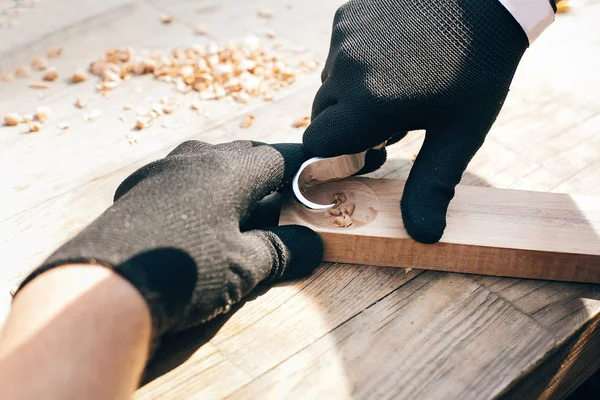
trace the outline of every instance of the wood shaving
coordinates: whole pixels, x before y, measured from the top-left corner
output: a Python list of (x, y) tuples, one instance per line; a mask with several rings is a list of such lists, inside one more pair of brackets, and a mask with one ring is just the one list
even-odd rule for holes
[(173, 18), (171, 16), (167, 15), (161, 15), (160, 17), (160, 21), (164, 24), (170, 24), (173, 20)]
[(251, 114), (247, 115), (240, 125), (241, 127), (242, 128), (248, 128), (252, 126), (255, 120), (255, 115)]
[(58, 123), (57, 127), (62, 130), (66, 130), (70, 128), (70, 123), (68, 122)]
[(84, 114), (83, 118), (85, 122), (86, 121), (89, 121), (94, 120), (102, 116), (103, 112), (102, 110), (98, 109), (94, 109), (88, 114)]
[(18, 77), (27, 77), (31, 75), (31, 71), (32, 72), (30, 67), (26, 65), (21, 65), (16, 69), (15, 74)]
[(134, 107), (132, 105), (128, 104), (126, 105), (124, 105), (123, 108), (125, 110), (130, 110)]
[(283, 56), (271, 48), (264, 47), (257, 37), (248, 37), (241, 43), (234, 43), (221, 46), (214, 42), (173, 50), (167, 53), (162, 51), (152, 50), (137, 53), (132, 49), (112, 49), (105, 52), (104, 58), (94, 61), (90, 65), (90, 71), (103, 80), (97, 88), (102, 91), (109, 91), (114, 89), (131, 76), (151, 74), (158, 80), (167, 83), (173, 84), (176, 91), (181, 93), (198, 92), (201, 100), (218, 100), (229, 97), (242, 103), (249, 97), (261, 97), (266, 96), (267, 100), (272, 99), (274, 92), (294, 83), (296, 79), (296, 71), (284, 61)]
[(300, 62), (300, 68), (305, 71), (307, 72), (311, 72), (315, 70), (317, 68), (318, 64), (316, 61), (302, 60)]
[(52, 68), (48, 68), (43, 77), (44, 80), (47, 81), (53, 82), (55, 81), (59, 78), (59, 74), (57, 72), (55, 68), (51, 67)]
[(122, 122), (126, 123), (127, 121), (125, 116), (123, 115), (122, 114), (119, 118)]
[(201, 107), (201, 105), (199, 101), (193, 101), (190, 105), (191, 110), (200, 111)]
[(248, 103), (249, 99), (250, 101), (250, 97), (247, 93), (243, 92), (236, 92), (238, 93), (233, 93), (232, 97), (236, 102), (244, 104)]
[(62, 53), (63, 49), (60, 47), (52, 47), (48, 52), (47, 56), (50, 58), (55, 58), (59, 57)]
[(266, 8), (261, 8), (257, 11), (257, 15), (258, 17), (268, 19), (273, 17), (273, 11), (265, 7)]
[(338, 193), (334, 193), (333, 198), (333, 203), (335, 204), (335, 208), (339, 207), (339, 206), (345, 202), (346, 202), (347, 198), (345, 194), (346, 193), (340, 192)]
[[(154, 118), (152, 119), (158, 118), (158, 117), (163, 115), (164, 114), (162, 105), (157, 103), (151, 104), (151, 115)], [(152, 115), (152, 114), (156, 114), (154, 115)]]
[(347, 215), (344, 214), (344, 215), (336, 217), (332, 222), (333, 226), (344, 227), (348, 227), (352, 225), (353, 221), (351, 217)]
[(310, 116), (304, 116), (294, 121), (292, 125), (294, 128), (298, 128), (310, 126), (311, 120)]
[(27, 122), (29, 129), (30, 132), (38, 132), (40, 131), (42, 127), (41, 123), (37, 122)]
[(340, 216), (342, 215), (342, 211), (338, 209), (330, 209), (328, 211), (331, 216)]
[(32, 82), (28, 85), (30, 88), (37, 89), (48, 89), (49, 87), (49, 85), (47, 83), (39, 81), (36, 81)]
[(35, 58), (32, 63), (32, 67), (37, 70), (44, 70), (48, 68), (48, 61), (46, 57), (41, 56), (36, 58)]
[(86, 72), (84, 70), (80, 69), (78, 69), (72, 74), (71, 78), (71, 82), (76, 83), (78, 83), (83, 82), (88, 80), (88, 76)]
[(15, 77), (13, 73), (5, 73), (0, 77), (0, 81), (5, 82), (9, 82), (15, 79), (13, 78)]
[(76, 107), (80, 109), (82, 109), (86, 107), (87, 105), (87, 101), (83, 100), (81, 97), (77, 97), (75, 104)]
[(136, 129), (141, 130), (147, 128), (149, 125), (143, 119), (139, 118), (136, 120), (135, 127)]
[(341, 210), (342, 214), (349, 215), (347, 216), (352, 216), (354, 212), (356, 207), (355, 204), (350, 204), (346, 207), (343, 207)]
[(4, 121), (5, 125), (10, 126), (16, 126), (23, 122), (23, 119), (20, 115), (16, 114), (8, 114), (4, 117)]
[(41, 106), (36, 108), (36, 118), (40, 123), (44, 123), (49, 119), (50, 119), (52, 112), (50, 107), (45, 106)]
[(207, 35), (208, 31), (207, 31), (206, 27), (202, 26), (197, 26), (194, 31), (196, 35), (202, 36)]

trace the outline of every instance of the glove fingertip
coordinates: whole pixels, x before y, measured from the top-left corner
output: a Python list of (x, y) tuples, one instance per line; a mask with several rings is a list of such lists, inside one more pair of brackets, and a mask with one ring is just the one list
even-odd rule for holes
[(290, 225), (268, 229), (279, 238), (288, 251), (289, 256), (283, 273), (280, 279), (287, 280), (296, 279), (310, 275), (320, 264), (323, 260), (324, 248), (323, 243), (319, 235), (308, 227), (296, 225)]
[(387, 159), (387, 152), (385, 148), (378, 150), (370, 150), (366, 152), (365, 159), (365, 164), (363, 168), (357, 173), (354, 175), (362, 175), (367, 174), (373, 172), (377, 170), (383, 166)]
[(444, 232), (446, 225), (446, 215), (445, 211), (423, 199), (417, 198), (409, 192), (405, 192), (400, 204), (401, 211), (405, 229), (412, 238), (421, 243), (428, 244), (433, 244), (439, 242)]

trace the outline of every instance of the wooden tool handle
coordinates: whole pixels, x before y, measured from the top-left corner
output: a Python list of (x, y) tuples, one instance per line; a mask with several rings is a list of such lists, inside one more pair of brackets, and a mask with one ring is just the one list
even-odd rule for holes
[(441, 242), (434, 245), (425, 245), (412, 240), (404, 229), (399, 205), (404, 185), (403, 181), (363, 178), (353, 178), (342, 181), (325, 183), (315, 187), (313, 195), (323, 201), (334, 193), (343, 192), (348, 196), (347, 203), (356, 204), (356, 210), (352, 217), (354, 224), (347, 228), (335, 227), (330, 216), (309, 211), (292, 198), (283, 207), (280, 218), (280, 225), (298, 224), (310, 227), (319, 233), (325, 243), (325, 261), (332, 262), (411, 268), (524, 278), (600, 283), (600, 196), (574, 196), (566, 194), (519, 191), (482, 187), (458, 186), (447, 216), (447, 227)]

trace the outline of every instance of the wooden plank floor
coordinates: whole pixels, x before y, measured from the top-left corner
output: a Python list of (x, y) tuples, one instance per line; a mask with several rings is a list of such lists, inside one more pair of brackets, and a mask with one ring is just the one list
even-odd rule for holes
[[(458, 398), (488, 398), (506, 396), (568, 393), (600, 365), (599, 286), (464, 275), (328, 263), (307, 279), (259, 292), (235, 312), (207, 326), (178, 335), (167, 342), (150, 367), (144, 384), (137, 394), (140, 399), (223, 398)], [(91, 221), (109, 205), (115, 188), (133, 169), (162, 156), (186, 138), (217, 142), (242, 138), (270, 141), (300, 141), (302, 131), (291, 127), (292, 121), (308, 112), (319, 83), (319, 71), (300, 74), (297, 83), (281, 92), (272, 104), (255, 101), (245, 105), (228, 102), (206, 103), (200, 115), (184, 107), (172, 116), (172, 128), (157, 125), (138, 133), (131, 131), (134, 115), (123, 111), (124, 104), (140, 105), (173, 93), (170, 86), (145, 78), (131, 79), (107, 98), (94, 93), (94, 80), (74, 86), (63, 81), (42, 92), (27, 88), (28, 78), (0, 84), (0, 116), (10, 112), (29, 113), (42, 104), (53, 107), (53, 121), (38, 134), (25, 134), (23, 128), (0, 127), (0, 253), (4, 258), (0, 273), (0, 319), (6, 315), (10, 299), (7, 291), (65, 240)], [(562, 15), (527, 53), (520, 67), (505, 106), (486, 143), (465, 174), (463, 184), (587, 194), (600, 194), (600, 80), (596, 73), (600, 70), (600, 0), (588, 0), (568, 15)], [(19, 16), (19, 25), (0, 31), (0, 73), (8, 71), (60, 44), (65, 54), (54, 63), (63, 76), (101, 56), (106, 48), (123, 47), (168, 49), (210, 40), (227, 41), (272, 29), (291, 52), (291, 59), (307, 56), (325, 60), (333, 14), (342, 0), (277, 1), (273, 0), (130, 0), (126, 1), (56, 0), (41, 2)], [(416, 131), (390, 150), (390, 161), (371, 176), (405, 179), (423, 139)], [(96, 122), (83, 122), (81, 111), (72, 106), (78, 95), (89, 100), (89, 109), (103, 109), (103, 115)], [(238, 124), (249, 111), (258, 116), (253, 127), (242, 131)], [(267, 6), (275, 12), (272, 19), (257, 18), (256, 10)], [(194, 27), (200, 23), (208, 28), (208, 37), (194, 36)], [(171, 25), (160, 24), (159, 16), (166, 12), (175, 18)], [(62, 132), (54, 125), (69, 120), (72, 129)], [(118, 120), (123, 113), (130, 123)], [(192, 96), (179, 95), (186, 103)], [(139, 142), (128, 143), (133, 135)]]

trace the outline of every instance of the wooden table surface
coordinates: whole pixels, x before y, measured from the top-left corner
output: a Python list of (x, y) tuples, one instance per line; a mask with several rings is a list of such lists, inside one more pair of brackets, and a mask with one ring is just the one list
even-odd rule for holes
[[(401, 398), (456, 399), (551, 395), (559, 398), (569, 392), (600, 366), (599, 328), (600, 286), (559, 283), (351, 265), (325, 264), (310, 278), (258, 293), (234, 313), (207, 326), (173, 337), (159, 353), (136, 397), (143, 399), (294, 398)], [(73, 86), (62, 79), (46, 90), (28, 89), (29, 78), (0, 84), (0, 113), (32, 113), (38, 105), (52, 106), (53, 118), (39, 133), (27, 134), (25, 127), (0, 127), (0, 317), (7, 315), (10, 288), (60, 244), (90, 222), (109, 205), (116, 186), (137, 167), (162, 156), (186, 138), (216, 142), (245, 138), (273, 141), (301, 141), (302, 130), (290, 127), (293, 120), (308, 113), (319, 82), (319, 70), (300, 74), (296, 83), (282, 91), (271, 104), (256, 100), (246, 105), (226, 101), (206, 102), (200, 115), (184, 106), (169, 118), (168, 129), (158, 124), (140, 132), (133, 131), (134, 111), (123, 112), (123, 106), (146, 104), (165, 95), (182, 97), (185, 105), (194, 95), (173, 94), (172, 87), (147, 77), (131, 79), (107, 98), (94, 92), (95, 79)], [(587, 1), (558, 20), (528, 51), (520, 67), (504, 109), (487, 140), (463, 177), (463, 183), (514, 189), (600, 194), (600, 0)], [(64, 46), (64, 56), (52, 61), (63, 77), (103, 55), (105, 48), (121, 47), (168, 49), (211, 40), (222, 42), (273, 29), (293, 59), (304, 56), (324, 60), (328, 48), (332, 17), (341, 0), (244, 0), (56, 0), (40, 2), (18, 16), (18, 25), (0, 30), (0, 73), (11, 70), (56, 46)], [(406, 178), (423, 136), (417, 131), (390, 149), (390, 160), (374, 177)], [(244, 130), (238, 124), (251, 111), (257, 116), (254, 126)], [(96, 121), (84, 122), (81, 115), (95, 108), (104, 112)], [(275, 13), (271, 19), (256, 17), (260, 7), (269, 7)], [(72, 105), (78, 95), (90, 101), (86, 111)], [(208, 28), (208, 37), (194, 35), (194, 27), (200, 23)], [(162, 25), (158, 18), (166, 12), (175, 18), (170, 25)], [(55, 124), (70, 121), (71, 129), (61, 132)], [(123, 113), (128, 123), (118, 120)]]

